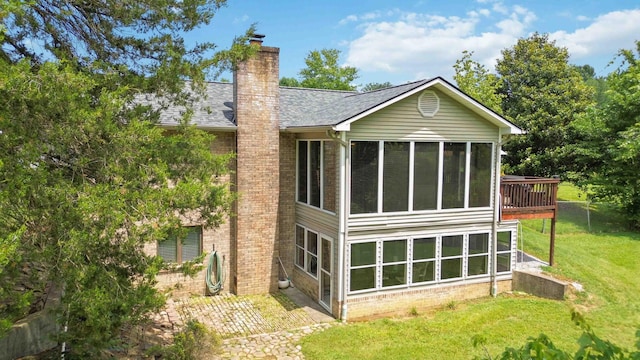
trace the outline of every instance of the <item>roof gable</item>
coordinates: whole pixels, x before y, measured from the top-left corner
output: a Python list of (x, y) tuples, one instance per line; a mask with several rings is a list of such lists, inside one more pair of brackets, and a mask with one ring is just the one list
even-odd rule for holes
[[(501, 129), (501, 134), (521, 134), (522, 130), (509, 121), (464, 93), (460, 90), (442, 78), (438, 77), (430, 80), (425, 80), (404, 85), (403, 91), (385, 99), (382, 95), (379, 98), (379, 102), (366, 109), (341, 120), (334, 125), (333, 129), (337, 131), (349, 131), (351, 124), (369, 115), (427, 89), (434, 88), (444, 93), (452, 98), (461, 105), (469, 109), (487, 121)], [(357, 96), (365, 96), (371, 93), (364, 93)], [(396, 87), (388, 89), (390, 90)]]
[[(364, 93), (302, 88), (280, 87), (280, 129), (294, 131), (322, 127), (340, 131), (349, 131), (352, 123), (421, 91), (431, 88), (437, 89), (499, 128), (503, 134), (519, 134), (523, 131), (504, 118), (478, 102), (442, 78), (438, 77), (433, 79), (418, 81)], [(235, 116), (233, 112), (233, 84), (228, 83), (211, 82), (206, 84), (205, 97), (193, 103), (193, 112), (192, 121), (198, 128), (234, 131), (236, 127)], [(185, 110), (184, 106), (173, 106), (161, 111), (160, 124), (166, 127), (177, 126)], [(162, 102), (150, 96), (141, 96), (138, 100), (159, 108)]]

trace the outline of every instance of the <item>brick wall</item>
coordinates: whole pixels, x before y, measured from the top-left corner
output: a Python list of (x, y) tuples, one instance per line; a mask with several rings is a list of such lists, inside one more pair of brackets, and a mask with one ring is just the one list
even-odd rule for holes
[[(232, 223), (228, 217), (218, 228), (208, 229), (203, 229), (202, 234), (202, 250), (209, 254), (214, 250), (218, 251), (223, 257), (224, 263), (224, 272), (227, 278), (223, 284), (224, 291), (230, 289), (231, 267), (230, 265), (233, 235), (232, 228)], [(193, 277), (186, 277), (179, 273), (169, 272), (163, 272), (157, 277), (158, 283), (158, 288), (169, 291), (175, 297), (194, 295), (204, 295), (206, 292), (205, 273), (208, 262), (208, 256), (203, 260), (203, 270)], [(212, 153), (220, 155), (235, 152), (235, 133), (229, 132), (224, 133), (215, 133), (216, 138), (211, 147)], [(235, 183), (235, 160), (232, 160), (229, 165), (230, 173), (218, 180), (225, 182), (231, 184)], [(157, 243), (149, 243), (144, 246), (147, 253), (155, 255), (157, 252)], [(183, 223), (184, 226), (194, 226), (201, 225), (185, 219)]]
[[(278, 253), (289, 277), (293, 277), (294, 266), (295, 242), (295, 213), (296, 179), (296, 139), (294, 134), (288, 133), (282, 133), (280, 137), (280, 188), (278, 216), (278, 226), (279, 242)], [(284, 271), (279, 266), (278, 271), (279, 276), (284, 277)]]
[[(347, 299), (347, 320), (354, 320), (387, 316), (397, 314), (406, 315), (414, 308), (418, 311), (440, 306), (444, 306), (452, 302), (461, 301), (490, 296), (491, 286), (491, 282), (486, 281), (472, 284), (455, 284), (440, 286), (435, 286), (423, 289), (408, 290), (393, 292), (389, 291), (383, 293), (353, 297)], [(498, 292), (502, 292), (511, 291), (511, 280), (498, 281)]]
[(237, 202), (235, 226), (235, 263), (232, 263), (232, 291), (239, 295), (266, 293), (277, 289), (278, 266), (277, 259), (277, 237), (279, 186), (279, 75), (278, 66), (279, 48), (262, 47), (255, 57), (239, 64), (234, 76), (234, 102), (237, 127), (237, 159), (236, 184), (239, 197)]

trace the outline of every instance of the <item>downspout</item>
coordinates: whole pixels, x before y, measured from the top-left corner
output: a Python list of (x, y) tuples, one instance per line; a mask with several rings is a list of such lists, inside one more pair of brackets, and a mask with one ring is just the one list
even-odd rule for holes
[(346, 202), (348, 188), (347, 169), (347, 154), (348, 144), (346, 141), (346, 136), (345, 132), (337, 133), (327, 129), (326, 135), (330, 138), (340, 144), (340, 162), (339, 167), (340, 171), (339, 188), (339, 193), (340, 197), (339, 202), (339, 218), (338, 249), (338, 264), (337, 268), (338, 290), (338, 303), (343, 304), (340, 313), (340, 319), (345, 322), (347, 321), (347, 305), (345, 300), (346, 288), (346, 275), (345, 268), (346, 264), (345, 257), (346, 235), (346, 226), (348, 217), (347, 200)]
[(491, 295), (496, 298), (498, 292), (497, 275), (497, 228), (501, 218), (501, 208), (502, 204), (500, 191), (501, 181), (500, 177), (501, 171), (501, 156), (502, 146), (508, 142), (510, 138), (503, 138), (502, 129), (499, 129), (499, 141), (497, 142), (494, 156), (495, 166), (495, 174), (494, 187), (496, 190), (494, 193), (494, 207), (492, 229), (492, 255), (491, 278), (492, 280)]
[(501, 205), (500, 186), (501, 162), (501, 150), (503, 142), (502, 141), (502, 131), (500, 128), (499, 133), (499, 140), (496, 144), (494, 158), (494, 171), (495, 175), (494, 184), (494, 203), (492, 229), (492, 255), (491, 277), (492, 281), (491, 290), (491, 296), (496, 297), (498, 293), (497, 272), (497, 232), (498, 223), (500, 220), (500, 209)]

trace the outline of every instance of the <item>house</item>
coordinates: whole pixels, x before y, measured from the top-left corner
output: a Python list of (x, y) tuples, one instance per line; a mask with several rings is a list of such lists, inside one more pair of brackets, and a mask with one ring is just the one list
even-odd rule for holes
[[(279, 87), (278, 48), (263, 46), (255, 57), (239, 65), (232, 83), (208, 83), (206, 99), (192, 117), (197, 126), (218, 136), (211, 150), (220, 153), (236, 152), (231, 181), (239, 195), (233, 216), (219, 229), (203, 229), (192, 223), (189, 237), (183, 244), (166, 242), (148, 245), (147, 251), (160, 254), (177, 263), (201, 252), (215, 250), (224, 257), (225, 290), (239, 295), (275, 292), (284, 268), (295, 286), (326, 308), (335, 318), (352, 319), (407, 311), (511, 290), (512, 271), (516, 260), (516, 220), (500, 220), (500, 145), (505, 136), (522, 133), (520, 129), (439, 77), (366, 93)], [(191, 280), (175, 273), (160, 276), (161, 285), (180, 284), (183, 293), (205, 294), (204, 274)], [(178, 108), (164, 113), (160, 121), (167, 129), (177, 125)]]

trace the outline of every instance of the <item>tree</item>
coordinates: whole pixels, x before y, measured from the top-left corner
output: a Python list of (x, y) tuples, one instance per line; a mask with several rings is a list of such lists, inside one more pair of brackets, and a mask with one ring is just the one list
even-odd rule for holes
[(581, 75), (585, 84), (593, 88), (594, 92), (594, 99), (598, 107), (603, 106), (607, 99), (606, 94), (607, 89), (606, 78), (604, 77), (596, 76), (595, 70), (592, 66), (588, 65), (583, 65), (581, 66), (575, 66), (576, 69)]
[(598, 108), (594, 108), (575, 122), (574, 127), (584, 136), (575, 147), (575, 151), (578, 155), (577, 163), (580, 167), (576, 173), (579, 184), (588, 189), (592, 198), (614, 202), (620, 205), (633, 227), (640, 228), (640, 187), (637, 170), (640, 164), (640, 42), (636, 42), (636, 54), (630, 50), (623, 50), (618, 54), (624, 61), (624, 65), (609, 75), (607, 79), (608, 93), (606, 104)]
[(319, 51), (315, 50), (310, 52), (305, 60), (307, 67), (300, 70), (299, 74), (301, 78), (300, 86), (307, 88), (315, 88), (337, 90), (355, 90), (356, 88), (352, 83), (358, 76), (358, 71), (355, 67), (345, 66), (339, 66), (340, 51), (336, 49), (323, 49)]
[(386, 88), (391, 87), (394, 85), (389, 82), (380, 83), (372, 82), (374, 83), (369, 83), (364, 85), (361, 89), (361, 92), (367, 92)]
[(455, 71), (454, 79), (461, 90), (467, 94), (492, 110), (500, 114), (502, 114), (501, 105), (504, 94), (498, 93), (499, 79), (496, 75), (491, 73), (485, 66), (472, 59), (473, 53), (465, 50), (461, 59), (458, 59), (453, 67)]
[(559, 47), (545, 35), (536, 33), (526, 39), (520, 39), (514, 47), (502, 51), (502, 58), (498, 60), (496, 69), (500, 78), (499, 93), (502, 97), (502, 113), (527, 133), (513, 138), (503, 146), (506, 152), (505, 161), (508, 171), (515, 174), (544, 176), (563, 175), (572, 168), (575, 159), (572, 154), (566, 151), (565, 146), (571, 143), (576, 136), (569, 126), (577, 116), (585, 112), (592, 103), (592, 89), (585, 85), (578, 71), (567, 63), (569, 56), (566, 48)]
[(282, 77), (279, 82), (280, 87), (281, 86), (290, 87), (301, 87), (300, 83), (296, 78), (290, 77)]
[[(187, 48), (181, 34), (208, 22), (224, 1), (172, 0), (161, 3), (112, 1), (60, 2), (0, 0), (0, 103), (0, 289), (0, 332), (28, 311), (38, 293), (52, 287), (62, 291), (59, 320), (69, 329), (58, 340), (67, 342), (76, 357), (96, 358), (105, 347), (118, 345), (122, 330), (143, 321), (163, 304), (164, 297), (155, 288), (155, 275), (167, 266), (159, 257), (146, 254), (143, 246), (173, 236), (182, 237), (186, 234), (179, 224), (186, 218), (209, 228), (222, 222), (233, 198), (226, 184), (217, 179), (226, 172), (230, 155), (218, 156), (209, 152), (212, 136), (189, 125), (189, 100), (197, 96), (205, 76), (252, 55), (257, 49), (244, 44), (253, 29), (236, 39), (229, 50), (211, 53), (213, 43)], [(137, 95), (152, 91), (167, 106), (178, 104), (188, 107), (179, 127), (169, 135), (157, 125), (158, 111), (135, 101)], [(189, 274), (198, 265), (186, 264), (182, 269)], [(40, 46), (30, 45), (36, 38)], [(184, 79), (192, 80), (186, 87)]]

